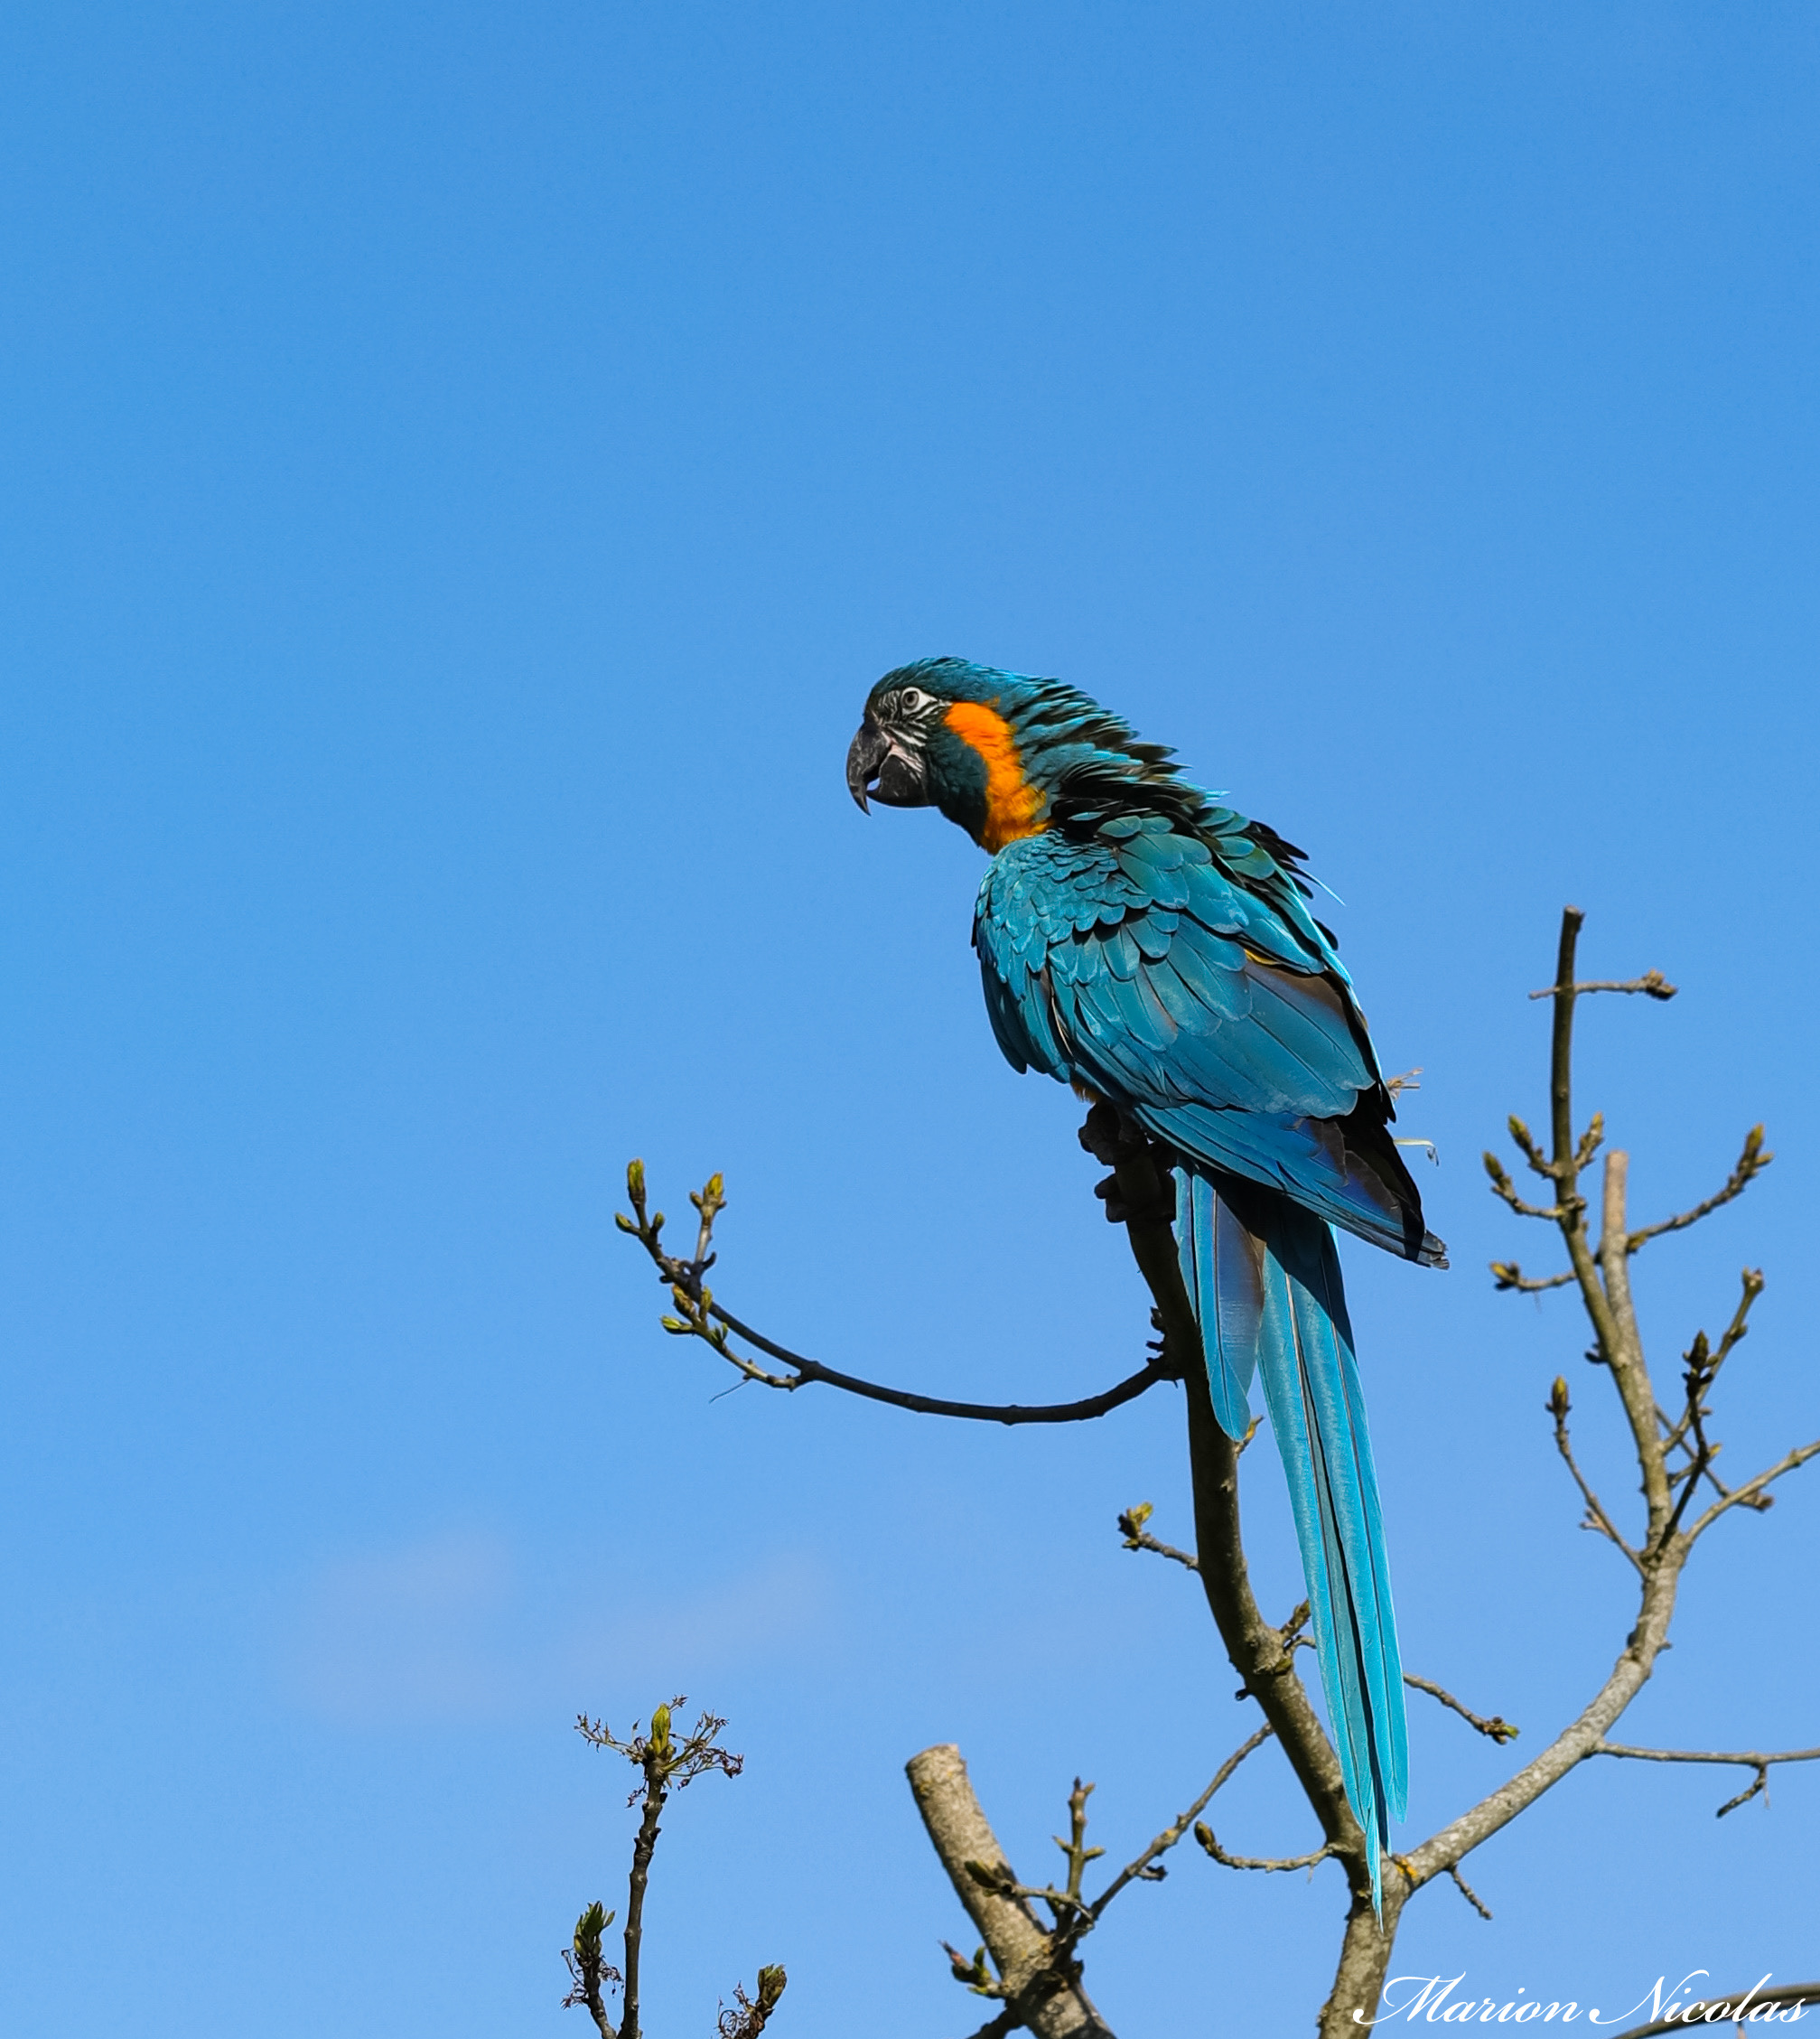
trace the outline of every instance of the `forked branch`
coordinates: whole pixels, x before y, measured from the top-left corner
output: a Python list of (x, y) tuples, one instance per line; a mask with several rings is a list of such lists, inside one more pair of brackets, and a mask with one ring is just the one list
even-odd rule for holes
[[(1036, 2032), (1104, 2033), (1079, 1986), (1078, 1946), (1120, 1894), (1135, 1883), (1164, 1880), (1162, 1858), (1191, 1829), (1200, 1838), (1197, 1817), (1250, 1755), (1273, 1736), (1267, 1724), (1256, 1730), (1225, 1761), (1194, 1801), (1090, 1899), (1084, 1891), (1084, 1872), (1105, 1850), (1087, 1845), (1087, 1801), (1095, 1787), (1076, 1777), (1069, 1798), (1069, 1837), (1056, 1842), (1068, 1862), (1065, 1885), (1030, 1885), (1018, 1879), (984, 1818), (957, 1749), (948, 1744), (925, 1751), (907, 1766), (912, 1788), (936, 1851), (984, 1938), (972, 1958), (944, 1943), (952, 1976), (976, 1995), (1000, 2000), (1005, 2006), (981, 2032), (1009, 2033), (1027, 2025)], [(1046, 1906), (1052, 1922), (1045, 1928), (1031, 1907)]]
[(1778, 1764), (1820, 1761), (1820, 1746), (1787, 1752), (1704, 1752), (1655, 1749), (1601, 1741), (1592, 1754), (1617, 1758), (1654, 1762), (1743, 1766), (1756, 1770), (1755, 1781), (1743, 1791), (1718, 1807), (1715, 1817), (1722, 1817), (1766, 1791), (1769, 1769)]
[[(1693, 1226), (1738, 1197), (1775, 1157), (1763, 1149), (1764, 1127), (1759, 1123), (1746, 1135), (1740, 1157), (1721, 1190), (1687, 1211), (1625, 1235), (1625, 1254), (1634, 1256), (1650, 1240)], [(1517, 1262), (1493, 1262), (1490, 1268), (1498, 1289), (1542, 1294), (1576, 1279), (1573, 1267), (1545, 1277), (1527, 1277)], [(1496, 1156), (1488, 1153), (1485, 1162), (1496, 1193), (1523, 1215), (1560, 1221), (1560, 1210), (1527, 1204), (1517, 1199)], [(1510, 1119), (1511, 1133), (1536, 1173), (1553, 1177), (1554, 1164), (1542, 1160), (1520, 1119)], [(1596, 1113), (1576, 1153), (1576, 1167), (1583, 1171), (1602, 1137), (1602, 1119)], [(1602, 1238), (1591, 1251), (1596, 1261), (1603, 1258), (1607, 1245)]]

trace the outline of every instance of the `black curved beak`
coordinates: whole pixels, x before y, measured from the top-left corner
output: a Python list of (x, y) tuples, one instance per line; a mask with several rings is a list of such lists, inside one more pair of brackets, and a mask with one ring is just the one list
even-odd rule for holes
[(882, 804), (903, 807), (928, 804), (923, 762), (919, 753), (902, 746), (869, 712), (848, 749), (845, 782), (860, 809), (867, 811), (869, 795)]
[(889, 739), (869, 713), (850, 745), (846, 761), (846, 782), (851, 794), (863, 812), (868, 811), (868, 793), (890, 749)]

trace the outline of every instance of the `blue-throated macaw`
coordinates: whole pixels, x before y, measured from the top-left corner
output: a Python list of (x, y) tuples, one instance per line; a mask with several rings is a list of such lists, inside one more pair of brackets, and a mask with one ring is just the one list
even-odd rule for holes
[(1334, 938), (1309, 912), (1301, 850), (1184, 781), (1164, 751), (1072, 687), (942, 657), (893, 669), (873, 688), (846, 762), (848, 786), (859, 805), (936, 806), (992, 855), (975, 904), (974, 937), (994, 1034), (1015, 1070), (1035, 1068), (1115, 1105), (1174, 1155), (1181, 1268), (1199, 1321), (1214, 1412), (1229, 1437), (1246, 1435), (1250, 1380), (1259, 1371), (1293, 1508), (1328, 1708), (1349, 1800), (1364, 1832), (1375, 1898), (1391, 1819), (1405, 1811), (1407, 1753), (1402, 1675), (1377, 1485), (1333, 1231), (1337, 1225), (1412, 1261), (1445, 1266), (1442, 1243), (1424, 1229), (1419, 1194), (1388, 1131), (1394, 1108)]

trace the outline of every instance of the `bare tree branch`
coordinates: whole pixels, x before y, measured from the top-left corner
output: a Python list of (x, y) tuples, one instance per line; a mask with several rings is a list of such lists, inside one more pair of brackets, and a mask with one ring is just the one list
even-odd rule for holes
[(1126, 1548), (1148, 1551), (1171, 1560), (1192, 1571), (1199, 1571), (1199, 1560), (1195, 1555), (1163, 1542), (1149, 1533), (1143, 1526), (1153, 1511), (1153, 1504), (1144, 1501), (1120, 1514), (1116, 1521)]
[(1493, 1915), (1455, 1866), (1450, 1869), (1449, 1874), (1465, 1899), (1480, 1916), (1488, 1922), (1492, 1920)]
[(985, 2029), (1007, 2033), (1025, 2024), (1042, 2039), (1113, 2039), (1080, 1984), (1078, 1962), (1056, 1962), (1053, 1941), (1022, 1899), (1006, 1893), (1017, 1881), (973, 1791), (958, 1747), (941, 1744), (913, 1757), (906, 1767), (914, 1797), (935, 1850), (997, 1968), (998, 1980), (973, 1984), (977, 1992), (1002, 1996), (1007, 2009)]
[[(576, 1729), (591, 1745), (623, 1755), (641, 1773), (642, 1782), (631, 1791), (628, 1805), (643, 1800), (643, 1812), (634, 1846), (625, 1929), (622, 2013), (616, 2034), (602, 2007), (600, 1985), (603, 1978), (621, 1980), (617, 1971), (604, 1968), (600, 1956), (601, 1933), (611, 1918), (596, 1903), (579, 1920), (572, 1950), (564, 1953), (575, 1984), (565, 2004), (585, 2004), (604, 2039), (641, 2039), (639, 2021), (643, 1909), (662, 1811), (669, 1793), (712, 1772), (737, 1778), (743, 1766), (743, 1758), (719, 1746), (714, 1739), (726, 1721), (704, 1710), (694, 1729), (679, 1740), (672, 1732), (672, 1715), (686, 1703), (682, 1696), (654, 1709), (649, 1734), (640, 1735), (636, 1726), (624, 1741), (613, 1735), (604, 1721), (578, 1716)], [(761, 1971), (761, 1992), (765, 1972), (775, 1976), (772, 2006), (784, 1988), (782, 1969)]]
[(711, 1313), (722, 1324), (797, 1370), (795, 1380), (768, 1379), (767, 1384), (792, 1389), (815, 1382), (916, 1413), (1007, 1425), (1069, 1423), (1095, 1419), (1135, 1398), (1158, 1384), (1180, 1379), (1157, 1353), (1142, 1369), (1098, 1394), (1067, 1403), (1042, 1405), (997, 1405), (950, 1400), (880, 1385), (837, 1370), (775, 1344), (714, 1304)]
[(1517, 1737), (1520, 1730), (1497, 1715), (1489, 1718), (1478, 1715), (1437, 1684), (1414, 1674), (1405, 1673), (1405, 1683), (1431, 1696), (1458, 1714), (1478, 1731), (1500, 1745)]
[[(1573, 997), (1600, 992), (1634, 994), (1640, 993), (1655, 999), (1665, 1001), (1677, 995), (1677, 987), (1668, 983), (1659, 971), (1651, 969), (1637, 978), (1621, 982), (1603, 980), (1554, 985), (1528, 994), (1531, 1001), (1547, 998)], [(1576, 909), (1568, 909), (1582, 921), (1584, 916)]]
[(1582, 1526), (1595, 1528), (1614, 1543), (1640, 1572), (1643, 1561), (1638, 1552), (1623, 1538), (1581, 1471), (1573, 1452), (1566, 1422), (1571, 1408), (1568, 1387), (1564, 1377), (1556, 1376), (1547, 1407), (1554, 1419), (1554, 1437), (1558, 1452), (1567, 1466), (1587, 1506), (1587, 1519)]
[(1703, 1395), (1710, 1389), (1729, 1355), (1748, 1333), (1748, 1315), (1765, 1286), (1762, 1271), (1745, 1268), (1741, 1275), (1741, 1297), (1715, 1352), (1711, 1351), (1704, 1331), (1698, 1332), (1684, 1360), (1686, 1370), (1684, 1379), (1686, 1398), (1682, 1417), (1672, 1427), (1666, 1425), (1665, 1450), (1681, 1445), (1689, 1429), (1707, 1412), (1702, 1406)]
[[(702, 1339), (749, 1381), (786, 1392), (817, 1383), (915, 1413), (1013, 1426), (1095, 1420), (1162, 1382), (1180, 1378), (1158, 1352), (1137, 1371), (1099, 1394), (1066, 1403), (1044, 1405), (999, 1405), (952, 1400), (893, 1388), (850, 1375), (789, 1350), (743, 1323), (717, 1301), (703, 1277), (717, 1258), (712, 1247), (714, 1221), (726, 1203), (723, 1176), (716, 1173), (700, 1193), (689, 1193), (701, 1219), (695, 1257), (686, 1261), (666, 1252), (661, 1243), (664, 1213), (648, 1214), (643, 1163), (635, 1159), (628, 1167), (628, 1188), (634, 1216), (615, 1213), (616, 1227), (643, 1245), (663, 1283), (669, 1286), (675, 1313), (660, 1319), (667, 1333)], [(770, 1371), (732, 1348), (728, 1333), (740, 1337), (792, 1370), (786, 1375)]]
[(1542, 1293), (1570, 1284), (1576, 1278), (1571, 1268), (1547, 1277), (1535, 1278), (1525, 1276), (1518, 1262), (1495, 1262), (1489, 1264), (1495, 1286), (1500, 1291), (1513, 1290), (1526, 1293)]
[[(1649, 1240), (1692, 1226), (1737, 1197), (1775, 1157), (1762, 1149), (1765, 1127), (1759, 1123), (1746, 1136), (1739, 1160), (1722, 1190), (1692, 1209), (1626, 1235), (1626, 1252), (1633, 1256)], [(1539, 1294), (1567, 1284), (1576, 1277), (1571, 1268), (1546, 1277), (1526, 1277), (1517, 1262), (1492, 1262), (1491, 1268), (1497, 1288)], [(1559, 1212), (1521, 1202), (1514, 1194), (1498, 1164), (1492, 1181), (1498, 1193), (1525, 1215), (1557, 1217)], [(1536, 1173), (1553, 1177), (1554, 1164), (1541, 1160), (1520, 1120), (1512, 1118), (1511, 1129)], [(1597, 1114), (1582, 1143), (1578, 1164), (1582, 1169), (1589, 1164), (1602, 1131)], [(1595, 1259), (1604, 1257), (1603, 1239), (1592, 1249)], [(1491, 1171), (1497, 1157), (1487, 1156), (1488, 1171)]]
[(1205, 1822), (1196, 1822), (1193, 1831), (1196, 1840), (1211, 1859), (1231, 1869), (1249, 1871), (1279, 1872), (1310, 1868), (1337, 1851), (1333, 1842), (1325, 1843), (1319, 1848), (1300, 1857), (1278, 1858), (1256, 1858), (1232, 1855), (1223, 1848)]
[(1781, 1460), (1712, 1504), (1685, 1534), (1690, 1544), (1705, 1531), (1725, 1511), (1736, 1505), (1757, 1506), (1759, 1498), (1772, 1499), (1764, 1492), (1770, 1484), (1820, 1454), (1820, 1438), (1787, 1453)]
[(1703, 1752), (1666, 1750), (1602, 1742), (1591, 1753), (1617, 1758), (1667, 1763), (1731, 1765), (1752, 1768), (1757, 1773), (1754, 1782), (1743, 1791), (1720, 1807), (1715, 1816), (1722, 1818), (1767, 1790), (1769, 1768), (1780, 1763), (1820, 1761), (1820, 1746), (1785, 1752)]
[(1627, 1235), (1627, 1251), (1634, 1255), (1648, 1240), (1689, 1227), (1741, 1195), (1757, 1175), (1773, 1161), (1774, 1154), (1762, 1151), (1765, 1127), (1760, 1122), (1746, 1135), (1740, 1158), (1722, 1189), (1692, 1209)]
[(1133, 1881), (1159, 1879), (1163, 1874), (1155, 1858), (1178, 1844), (1205, 1807), (1248, 1756), (1274, 1735), (1268, 1723), (1259, 1728), (1225, 1762), (1194, 1803), (1170, 1826), (1164, 1829), (1134, 1861), (1126, 1866), (1090, 1906), (1091, 1916), (1097, 1921), (1116, 1895)]

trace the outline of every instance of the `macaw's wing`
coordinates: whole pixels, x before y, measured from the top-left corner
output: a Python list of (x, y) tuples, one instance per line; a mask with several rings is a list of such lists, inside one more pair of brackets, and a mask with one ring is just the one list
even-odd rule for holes
[[(1180, 833), (1160, 816), (1110, 819), (1086, 839), (1052, 831), (1015, 842), (996, 858), (982, 888), (975, 926), (989, 1013), (1001, 1046), (1016, 1068), (1033, 1067), (1107, 1096), (1186, 1157), (1282, 1189), (1307, 1208), (1398, 1253), (1422, 1252), (1419, 1199), (1383, 1126), (1390, 1110), (1361, 1016), (1333, 951), (1304, 912), (1286, 913), (1201, 837)], [(1265, 851), (1238, 837), (1238, 851), (1282, 873)]]

